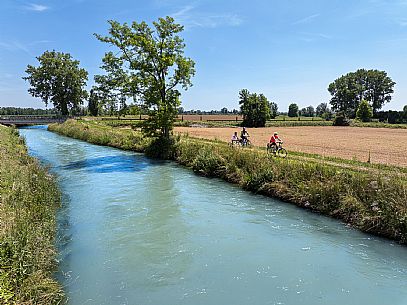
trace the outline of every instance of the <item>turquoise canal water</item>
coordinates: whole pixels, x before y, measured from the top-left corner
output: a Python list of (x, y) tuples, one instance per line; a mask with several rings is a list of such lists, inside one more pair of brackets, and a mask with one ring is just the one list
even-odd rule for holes
[(392, 242), (360, 233), (334, 220), (308, 212), (277, 200), (251, 194), (217, 179), (208, 179), (194, 175), (191, 171), (173, 163), (152, 161), (139, 154), (93, 145), (54, 134), (41, 127), (20, 129), (26, 140), (31, 154), (37, 157), (57, 175), (64, 195), (64, 205), (59, 214), (59, 228), (60, 270), (58, 274), (72, 305), (161, 304), (218, 304), (355, 305), (398, 305), (407, 304), (407, 249)]

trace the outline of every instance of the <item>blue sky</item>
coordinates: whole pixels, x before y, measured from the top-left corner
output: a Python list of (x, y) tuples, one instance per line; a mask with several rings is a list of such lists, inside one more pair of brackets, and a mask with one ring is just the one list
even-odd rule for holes
[(170, 15), (185, 26), (183, 36), (187, 45), (186, 54), (196, 62), (197, 73), (193, 80), (194, 86), (183, 94), (182, 100), (184, 109), (203, 109), (238, 108), (238, 93), (240, 89), (246, 88), (253, 92), (264, 93), (269, 99), (277, 102), (281, 111), (286, 111), (290, 102), (294, 102), (303, 107), (329, 101), (328, 84), (343, 74), (361, 68), (385, 70), (397, 84), (392, 102), (384, 109), (401, 109), (407, 102), (407, 0), (297, 0), (281, 1), (269, 0), (231, 1), (135, 0), (37, 0), (32, 1), (12, 0), (0, 0), (0, 106), (44, 107), (42, 102), (31, 97), (27, 92), (28, 84), (21, 79), (27, 64), (36, 64), (35, 56), (39, 56), (46, 50), (54, 50), (71, 53), (89, 73), (88, 87), (93, 84), (93, 75), (100, 73), (99, 67), (104, 53), (111, 49), (93, 37), (93, 33), (106, 34), (108, 27), (107, 20), (111, 19), (123, 22), (140, 21), (144, 20), (150, 23), (159, 17)]

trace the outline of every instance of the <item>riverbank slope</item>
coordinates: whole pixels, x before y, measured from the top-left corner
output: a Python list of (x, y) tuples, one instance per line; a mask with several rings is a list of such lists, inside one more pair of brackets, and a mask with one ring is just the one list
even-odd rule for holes
[(56, 232), (56, 211), (60, 203), (60, 195), (55, 179), (42, 168), (35, 159), (29, 156), (23, 139), (19, 137), (17, 129), (0, 126), (0, 262), (0, 304), (60, 304), (64, 298), (62, 288), (52, 277), (56, 264), (55, 236)]
[[(362, 170), (358, 167), (341, 166), (337, 161), (334, 165), (321, 159), (306, 160), (270, 158), (264, 150), (258, 149), (238, 149), (230, 147), (226, 143), (192, 138), (185, 136), (178, 139), (172, 147), (169, 157), (181, 164), (192, 168), (196, 173), (210, 177), (218, 177), (230, 182), (235, 183), (248, 190), (274, 197), (323, 214), (340, 219), (353, 226), (363, 231), (393, 239), (403, 243), (407, 243), (407, 179), (405, 174), (397, 169), (384, 171), (376, 168), (369, 168)], [(93, 122), (80, 122), (71, 120), (61, 124), (50, 125), (49, 130), (71, 137), (87, 141), (91, 143), (141, 152), (150, 152), (161, 148), (149, 139), (144, 139), (139, 132), (129, 129), (114, 128)]]

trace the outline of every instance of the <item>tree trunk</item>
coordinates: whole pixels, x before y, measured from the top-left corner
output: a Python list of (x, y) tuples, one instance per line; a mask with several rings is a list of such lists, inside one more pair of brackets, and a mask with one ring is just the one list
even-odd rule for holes
[(66, 102), (61, 102), (61, 113), (63, 116), (67, 116), (69, 113), (68, 109), (67, 104)]

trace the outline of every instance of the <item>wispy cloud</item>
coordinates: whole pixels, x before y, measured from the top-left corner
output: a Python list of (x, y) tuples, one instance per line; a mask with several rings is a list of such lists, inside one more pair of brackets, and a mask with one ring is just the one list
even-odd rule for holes
[(23, 52), (27, 54), (32, 57), (34, 57), (35, 56), (32, 51), (31, 49), (36, 47), (37, 45), (50, 43), (52, 41), (46, 40), (36, 40), (38, 41), (34, 41), (27, 43), (22, 43), (18, 41), (0, 41), (0, 50), (2, 50), (14, 52)]
[(25, 5), (24, 8), (24, 9), (32, 11), (41, 12), (42, 12), (49, 9), (49, 7), (44, 5), (32, 3)]
[(306, 42), (313, 42), (320, 39), (324, 39), (327, 40), (332, 39), (332, 36), (322, 33), (316, 33), (302, 32), (298, 34), (302, 35), (301, 36), (300, 39)]
[(184, 7), (177, 12), (171, 14), (172, 17), (182, 24), (187, 28), (197, 27), (206, 28), (214, 28), (222, 26), (238, 26), (243, 23), (243, 19), (237, 15), (232, 13), (219, 14), (215, 14), (199, 12), (195, 12), (195, 6), (189, 5)]
[(3, 49), (9, 51), (22, 51), (30, 55), (32, 55), (28, 47), (25, 45), (17, 41), (13, 41), (15, 42), (0, 42), (0, 49)]
[(314, 19), (320, 16), (320, 14), (314, 14), (309, 16), (308, 16), (304, 18), (302, 18), (292, 23), (292, 25), (304, 24), (310, 22)]

